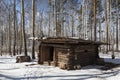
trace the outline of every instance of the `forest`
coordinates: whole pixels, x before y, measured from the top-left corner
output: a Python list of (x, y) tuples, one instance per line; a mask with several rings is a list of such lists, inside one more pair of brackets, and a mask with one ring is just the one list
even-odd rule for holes
[(120, 80), (120, 0), (0, 0), (0, 80)]
[(34, 40), (44, 37), (67, 37), (65, 38), (72, 37), (76, 37), (87, 40), (97, 41), (104, 42), (109, 44), (111, 45), (103, 46), (102, 45), (101, 50), (104, 52), (113, 51), (119, 51), (120, 29), (120, 20), (119, 22), (120, 16), (120, 0), (0, 0), (0, 55), (8, 54), (14, 56), (18, 54), (24, 53), (24, 55), (28, 56), (28, 52), (32, 52), (32, 59), (35, 59), (35, 52), (37, 52), (38, 48), (38, 43)]

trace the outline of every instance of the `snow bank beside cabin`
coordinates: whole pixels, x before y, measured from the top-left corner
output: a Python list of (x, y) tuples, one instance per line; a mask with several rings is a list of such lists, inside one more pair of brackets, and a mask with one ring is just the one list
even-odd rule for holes
[[(120, 67), (117, 67), (110, 70), (100, 70), (101, 66), (90, 65), (90, 66), (83, 67), (82, 69), (78, 70), (73, 70), (69, 71), (65, 70), (62, 70), (57, 67), (50, 66), (40, 65), (37, 64), (36, 60), (32, 62), (19, 63), (15, 63), (16, 61), (15, 62), (15, 57), (3, 56), (1, 57), (0, 55), (0, 80), (119, 80), (120, 78)], [(106, 62), (108, 60), (109, 62), (109, 60), (116, 63), (116, 62), (120, 62), (119, 61), (113, 60), (110, 59), (110, 55), (104, 54), (100, 54), (101, 57), (105, 58)], [(118, 57), (117, 59), (119, 60), (120, 58)]]
[(120, 53), (119, 52), (115, 52), (114, 55), (115, 55), (115, 59), (112, 59), (111, 54), (112, 56), (112, 52), (110, 52), (107, 54), (99, 53), (100, 58), (104, 58), (104, 61), (107, 62), (111, 62), (116, 64), (120, 64)]

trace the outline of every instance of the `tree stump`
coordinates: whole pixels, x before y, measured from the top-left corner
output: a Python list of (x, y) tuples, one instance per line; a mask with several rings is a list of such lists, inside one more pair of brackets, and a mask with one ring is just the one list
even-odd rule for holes
[(28, 62), (32, 61), (31, 60), (30, 56), (17, 56), (16, 59), (16, 63)]

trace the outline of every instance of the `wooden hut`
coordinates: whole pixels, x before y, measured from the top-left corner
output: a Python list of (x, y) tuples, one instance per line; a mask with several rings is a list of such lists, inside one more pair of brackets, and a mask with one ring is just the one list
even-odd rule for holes
[(79, 67), (88, 65), (93, 64), (94, 64), (94, 63), (99, 57), (98, 53), (98, 49), (99, 45), (103, 44), (105, 43), (91, 41), (89, 40), (78, 39), (70, 38), (45, 38), (47, 39), (42, 40), (44, 39), (39, 40), (40, 43), (39, 48), (39, 54), (38, 59), (39, 57), (38, 63), (41, 64), (45, 64), (57, 66), (61, 68), (61, 69), (65, 69), (69, 70), (81, 68)]

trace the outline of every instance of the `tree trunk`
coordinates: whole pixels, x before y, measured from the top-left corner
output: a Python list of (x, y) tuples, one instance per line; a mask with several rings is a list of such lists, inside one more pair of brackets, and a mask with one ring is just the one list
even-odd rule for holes
[[(10, 17), (10, 8), (9, 8), (8, 23), (10, 24), (8, 25), (8, 53), (9, 53), (9, 55), (13, 55), (11, 54), (11, 29), (10, 29), (11, 28), (11, 22), (10, 21), (11, 21), (11, 17)], [(10, 7), (10, 6), (9, 6)]]
[(82, 31), (81, 34), (83, 39), (84, 37), (84, 0), (81, 2), (83, 3), (82, 6)]
[[(19, 44), (20, 42), (19, 50), (19, 54), (23, 53), (22, 52), (22, 45), (23, 47), (22, 40), (23, 42), (22, 37), (22, 27), (21, 28), (20, 26), (20, 31), (19, 36), (20, 34), (20, 39)], [(21, 26), (22, 26), (22, 19), (21, 21)]]
[(57, 30), (57, 11), (56, 7), (57, 9), (56, 4), (56, 0), (54, 0), (54, 29), (56, 33), (55, 37), (56, 35), (58, 37), (59, 36)]
[[(107, 1), (109, 0), (106, 0), (105, 3), (105, 15), (106, 27), (106, 43), (108, 43), (108, 37), (109, 39), (108, 34), (108, 16), (107, 12), (108, 14), (107, 5)], [(108, 51), (108, 45), (106, 45), (106, 54)]]
[(96, 34), (96, 0), (94, 0), (94, 40), (95, 42), (97, 37)]
[[(49, 17), (49, 23), (48, 26), (49, 24), (48, 35), (49, 37), (51, 33), (51, 22), (50, 24), (51, 17), (50, 12), (48, 13), (49, 15), (48, 19)], [(51, 10), (50, 9), (50, 11), (51, 11)]]
[(116, 50), (117, 52), (119, 47), (118, 40), (118, 32), (119, 28), (117, 27), (119, 26), (118, 22), (119, 24), (118, 19), (119, 12), (118, 9), (118, 0), (116, 0), (116, 17), (117, 15), (116, 20)]
[(27, 56), (27, 50), (26, 39), (25, 30), (25, 26), (24, 13), (24, 0), (21, 0), (22, 8), (22, 35), (23, 39), (24, 51), (24, 55)]
[(14, 0), (14, 37), (13, 50), (13, 56), (15, 56), (16, 52), (16, 0)]
[[(35, 32), (34, 34), (35, 28), (35, 0), (32, 0), (32, 37), (35, 38)], [(34, 49), (35, 45), (35, 40), (33, 38), (32, 43), (32, 59), (35, 59), (35, 47)]]
[[(0, 27), (0, 54), (2, 57), (2, 27)], [(1, 22), (0, 21), (0, 26), (2, 26)], [(1, 21), (1, 17), (0, 19)]]
[(91, 20), (90, 18), (90, 33), (91, 37), (90, 35), (90, 40), (94, 39), (93, 38), (92, 33), (93, 35), (92, 23), (92, 17), (90, 15)]
[(74, 9), (72, 9), (72, 37), (74, 37)]
[(3, 21), (1, 15), (0, 17), (0, 53), (1, 57), (3, 53), (2, 50), (3, 44), (2, 46), (3, 42), (1, 41), (3, 41), (2, 37), (3, 39)]
[(18, 24), (17, 15), (16, 18), (16, 54), (18, 54), (19, 41), (18, 28)]

